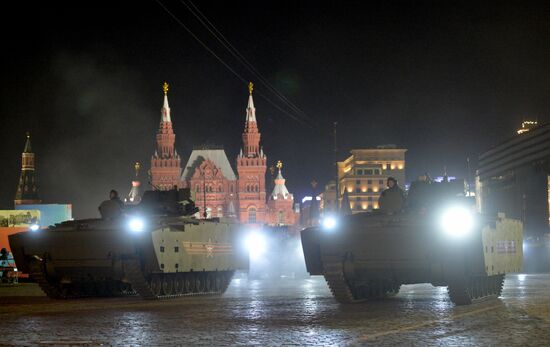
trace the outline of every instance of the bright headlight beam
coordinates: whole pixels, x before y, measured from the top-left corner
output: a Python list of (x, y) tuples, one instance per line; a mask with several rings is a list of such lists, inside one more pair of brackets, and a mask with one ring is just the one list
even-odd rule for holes
[(474, 219), (472, 214), (467, 208), (460, 206), (456, 206), (450, 208), (445, 211), (441, 217), (441, 226), (443, 230), (447, 235), (455, 237), (461, 237), (471, 232), (473, 228), (474, 224)]
[(337, 223), (336, 218), (335, 218), (331, 216), (328, 216), (323, 219), (322, 224), (325, 229), (331, 229), (335, 228)]
[(128, 223), (128, 226), (131, 231), (137, 233), (141, 232), (144, 230), (145, 224), (142, 218), (133, 217)]
[(267, 246), (265, 236), (258, 232), (253, 232), (249, 233), (245, 241), (246, 246), (250, 254), (250, 255), (255, 256), (263, 254), (265, 251)]
[(40, 227), (39, 226), (38, 224), (34, 224), (30, 225), (29, 229), (32, 231), (38, 231)]

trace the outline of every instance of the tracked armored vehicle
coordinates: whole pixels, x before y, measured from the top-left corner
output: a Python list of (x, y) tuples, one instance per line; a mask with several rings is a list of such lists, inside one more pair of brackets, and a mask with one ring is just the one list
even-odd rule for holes
[(198, 220), (191, 217), (197, 210), (190, 199), (188, 190), (146, 191), (139, 205), (127, 207), (119, 218), (88, 219), (63, 222), (42, 230), (25, 232), (10, 236), (9, 241), (18, 268), (29, 274), (49, 297), (58, 299), (97, 296), (138, 295), (146, 299), (168, 298), (188, 295), (221, 294), (226, 290), (235, 270), (248, 269), (248, 251), (240, 249), (242, 236), (239, 226), (227, 220)]
[(445, 182), (414, 182), (409, 192), (407, 202), (402, 212), (389, 214), (379, 211), (358, 214), (337, 218), (324, 226), (305, 229), (301, 234), (306, 266), (310, 275), (323, 275), (336, 299), (342, 303), (353, 303), (398, 293), (401, 284), (430, 283), (435, 286), (447, 286), (451, 301), (459, 306), (501, 295), (505, 273), (521, 271), (522, 263), (522, 246), (523, 230), (521, 221), (506, 218), (503, 214), (491, 217), (475, 213), (475, 202), (464, 195), (464, 181)]

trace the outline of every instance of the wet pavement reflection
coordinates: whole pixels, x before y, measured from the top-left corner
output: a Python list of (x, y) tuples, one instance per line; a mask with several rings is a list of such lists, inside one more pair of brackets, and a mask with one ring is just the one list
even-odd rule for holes
[[(445, 288), (424, 284), (403, 286), (398, 296), (355, 305), (341, 305), (334, 301), (322, 277), (311, 277), (302, 279), (260, 280), (249, 280), (244, 276), (233, 280), (227, 292), (221, 297), (193, 297), (161, 301), (145, 301), (135, 298), (93, 299), (56, 301), (38, 295), (37, 288), (28, 285), (22, 289), (0, 289), (0, 316), (4, 333), (0, 337), (0, 345), (226, 345), (409, 345), (479, 346), (484, 345), (514, 346), (519, 345), (547, 345), (550, 337), (550, 275), (521, 275), (508, 275), (502, 297), (470, 306), (456, 307), (449, 301)], [(23, 296), (11, 296), (17, 290), (27, 290)]]

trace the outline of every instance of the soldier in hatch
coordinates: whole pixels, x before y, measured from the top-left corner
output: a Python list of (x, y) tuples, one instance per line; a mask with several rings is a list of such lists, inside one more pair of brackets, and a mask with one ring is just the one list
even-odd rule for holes
[(110, 195), (109, 199), (102, 202), (98, 209), (103, 219), (112, 219), (117, 218), (121, 216), (123, 211), (124, 205), (118, 195), (117, 191), (113, 189), (110, 191)]
[(391, 214), (400, 212), (403, 208), (405, 201), (405, 195), (402, 189), (400, 188), (396, 179), (390, 176), (387, 180), (387, 187), (381, 194), (379, 198), (379, 207), (382, 212)]

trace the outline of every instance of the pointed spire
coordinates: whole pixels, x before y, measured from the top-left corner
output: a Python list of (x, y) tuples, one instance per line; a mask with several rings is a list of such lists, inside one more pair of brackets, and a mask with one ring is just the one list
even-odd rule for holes
[(27, 133), (26, 143), (22, 155), (22, 165), (20, 178), (14, 201), (15, 205), (26, 204), (37, 204), (41, 202), (38, 193), (38, 188), (35, 170), (35, 157), (31, 147), (30, 134)]
[(163, 87), (164, 97), (164, 101), (163, 106), (161, 110), (161, 121), (164, 122), (171, 122), (170, 111), (167, 94), (169, 89), (169, 86), (167, 82), (164, 82)]
[(28, 131), (26, 134), (27, 139), (25, 145), (23, 153), (32, 153), (31, 142), (30, 138), (30, 134)]
[(249, 92), (249, 96), (246, 113), (247, 113), (246, 117), (246, 121), (249, 122), (256, 122), (255, 111), (255, 110), (252, 93), (253, 93), (253, 84), (251, 81), (248, 86)]
[(275, 186), (271, 195), (273, 199), (277, 199), (277, 198), (280, 194), (284, 199), (288, 199), (287, 198), (290, 194), (285, 184), (286, 181), (282, 175), (281, 168), (282, 170), (282, 162), (279, 160), (276, 165), (278, 169), (278, 174), (274, 181), (275, 182)]

